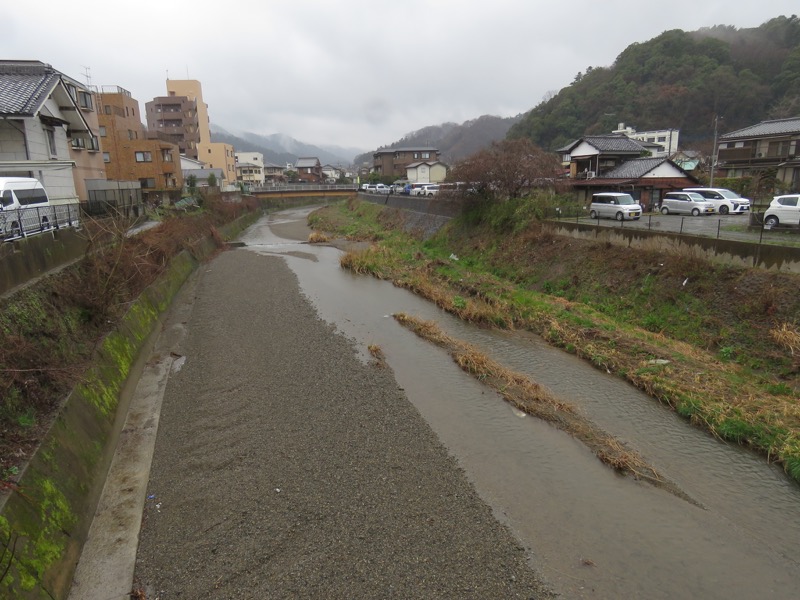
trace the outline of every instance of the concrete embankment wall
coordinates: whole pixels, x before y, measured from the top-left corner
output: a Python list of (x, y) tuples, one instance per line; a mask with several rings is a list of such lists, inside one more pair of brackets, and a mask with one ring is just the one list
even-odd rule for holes
[(0, 295), (50, 271), (79, 259), (85, 254), (88, 242), (80, 230), (72, 228), (62, 228), (62, 229), (47, 231), (41, 234), (3, 243), (0, 246)]
[[(705, 237), (621, 227), (602, 227), (591, 224), (562, 221), (548, 221), (543, 225), (557, 235), (624, 246), (629, 248), (695, 256), (713, 262), (745, 268), (754, 268), (800, 274), (800, 248)], [(359, 193), (359, 199), (377, 204), (408, 211), (409, 215), (405, 228), (424, 231), (426, 236), (434, 233), (451, 218), (460, 215), (462, 207), (461, 202), (431, 198), (410, 197), (401, 195), (388, 197)]]
[[(145, 291), (131, 307), (117, 329), (106, 336), (81, 384), (72, 391), (37, 451), (22, 473), (16, 489), (0, 500), (0, 598), (65, 599), (68, 595), (74, 570), (86, 539), (126, 413), (130, 389), (140, 373), (162, 316), (177, 292), (194, 269), (217, 249), (214, 240), (207, 238), (194, 245), (191, 252), (185, 251), (171, 261), (167, 272)], [(218, 230), (225, 239), (232, 239), (262, 215), (258, 211)]]
[(800, 274), (800, 248), (760, 244), (749, 242), (693, 236), (620, 227), (602, 227), (581, 223), (550, 221), (548, 225), (554, 234), (580, 239), (595, 241), (639, 249), (695, 256), (713, 262), (747, 268), (751, 267)]

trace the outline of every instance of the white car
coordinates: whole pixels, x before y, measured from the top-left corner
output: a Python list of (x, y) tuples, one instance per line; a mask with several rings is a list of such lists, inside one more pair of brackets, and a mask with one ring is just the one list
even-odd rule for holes
[(689, 214), (693, 216), (697, 216), (711, 214), (715, 213), (714, 205), (699, 194), (694, 192), (680, 191), (682, 192), (667, 192), (662, 198), (660, 211), (663, 215), (676, 214)]
[(739, 196), (736, 192), (723, 188), (696, 187), (684, 188), (684, 192), (692, 192), (697, 193), (704, 197), (707, 201), (712, 203), (719, 214), (741, 214), (749, 212), (751, 204), (750, 200)]
[(430, 197), (436, 195), (437, 195), (440, 189), (439, 185), (435, 184), (424, 185), (419, 191), (417, 195)]
[(764, 222), (765, 226), (773, 227), (777, 225), (800, 225), (800, 194), (789, 194), (774, 197), (764, 215)]
[(382, 194), (389, 194), (391, 190), (390, 187), (382, 183), (378, 183), (375, 187), (375, 192)]

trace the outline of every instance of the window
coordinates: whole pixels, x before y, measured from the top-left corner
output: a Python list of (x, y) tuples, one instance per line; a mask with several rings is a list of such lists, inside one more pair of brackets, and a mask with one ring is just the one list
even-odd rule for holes
[(47, 127), (45, 130), (48, 142), (49, 149), (51, 157), (57, 157), (57, 150), (55, 136), (55, 130), (51, 127)]
[(784, 197), (779, 199), (779, 203), (784, 206), (794, 207), (798, 205), (798, 199), (797, 195), (792, 197)]
[(74, 85), (70, 84), (66, 84), (66, 87), (69, 94), (73, 100), (77, 100), (76, 88)]
[(86, 147), (91, 151), (100, 151), (99, 140), (97, 137), (93, 136), (87, 141)]
[(142, 189), (151, 189), (155, 188), (155, 179), (153, 178), (140, 178), (139, 181)]
[(660, 143), (662, 143), (666, 142), (666, 136), (660, 136), (657, 141)]
[(82, 138), (73, 138), (71, 141), (71, 145), (73, 149), (83, 149), (86, 147), (85, 140)]
[(128, 139), (131, 140), (135, 139), (133, 130), (128, 130)]
[(78, 94), (78, 103), (81, 108), (92, 110), (93, 108), (92, 98), (90, 93), (81, 90)]
[(430, 157), (430, 153), (428, 152), (423, 152), (422, 154), (422, 158), (425, 159), (429, 159)]
[(107, 152), (103, 152), (103, 159), (104, 163), (109, 163), (111, 162), (110, 153)]
[(147, 151), (139, 151), (135, 152), (135, 162), (152, 162), (152, 156), (151, 152)]
[(111, 115), (112, 113), (112, 109), (110, 105), (104, 105), (104, 113), (107, 115)]
[(106, 137), (107, 133), (106, 128), (105, 126), (100, 126), (99, 129), (99, 133), (100, 137)]
[(171, 150), (166, 149), (162, 149), (161, 151), (162, 157), (162, 161), (165, 162), (173, 162), (173, 158)]

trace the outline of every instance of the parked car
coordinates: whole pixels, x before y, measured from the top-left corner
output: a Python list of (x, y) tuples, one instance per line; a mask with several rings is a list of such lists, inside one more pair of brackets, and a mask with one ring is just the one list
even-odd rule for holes
[(375, 185), (375, 191), (376, 193), (385, 194), (389, 194), (390, 192), (390, 187), (382, 183), (379, 183)]
[(764, 215), (764, 222), (765, 226), (773, 227), (779, 225), (800, 225), (800, 194), (788, 194), (774, 197)]
[(418, 195), (431, 197), (438, 194), (440, 189), (439, 184), (429, 184), (422, 187), (419, 192)]
[(0, 234), (4, 238), (14, 238), (51, 228), (57, 221), (56, 214), (45, 189), (37, 179), (18, 177), (0, 177)]
[(642, 214), (642, 208), (630, 194), (625, 193), (607, 192), (597, 193), (593, 195), (589, 214), (592, 219), (607, 218), (611, 218), (621, 221), (628, 219), (631, 220), (638, 220)]
[(390, 186), (391, 192), (391, 193), (396, 194), (400, 194), (404, 193), (404, 188), (406, 184), (406, 182), (396, 182)]
[(366, 193), (377, 193), (377, 184), (368, 184), (365, 190)]
[(360, 190), (364, 192), (367, 192), (369, 188), (370, 183), (362, 183), (360, 187)]
[(679, 191), (681, 192), (669, 192), (664, 195), (661, 202), (661, 213), (665, 215), (672, 214), (685, 214), (697, 216), (715, 213), (714, 205), (708, 201), (701, 195), (695, 192)]
[(420, 195), (421, 189), (429, 183), (419, 182), (413, 182), (410, 184), (409, 195), (413, 196)]
[(699, 194), (714, 205), (716, 212), (723, 214), (743, 214), (750, 210), (751, 203), (749, 199), (739, 196), (736, 192), (723, 188), (697, 187), (683, 189), (687, 192), (694, 192)]

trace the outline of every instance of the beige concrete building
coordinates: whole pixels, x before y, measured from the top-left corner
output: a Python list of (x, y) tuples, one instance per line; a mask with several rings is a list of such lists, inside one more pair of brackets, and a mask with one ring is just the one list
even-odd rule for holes
[(198, 160), (203, 161), (207, 169), (222, 169), (224, 178), (224, 183), (229, 184), (235, 184), (236, 180), (236, 167), (234, 146), (224, 143), (206, 143), (200, 142), (198, 145)]
[(179, 80), (167, 79), (166, 86), (169, 97), (185, 97), (196, 103), (197, 124), (200, 143), (210, 143), (210, 121), (208, 111), (208, 106), (203, 99), (201, 83), (197, 80)]

